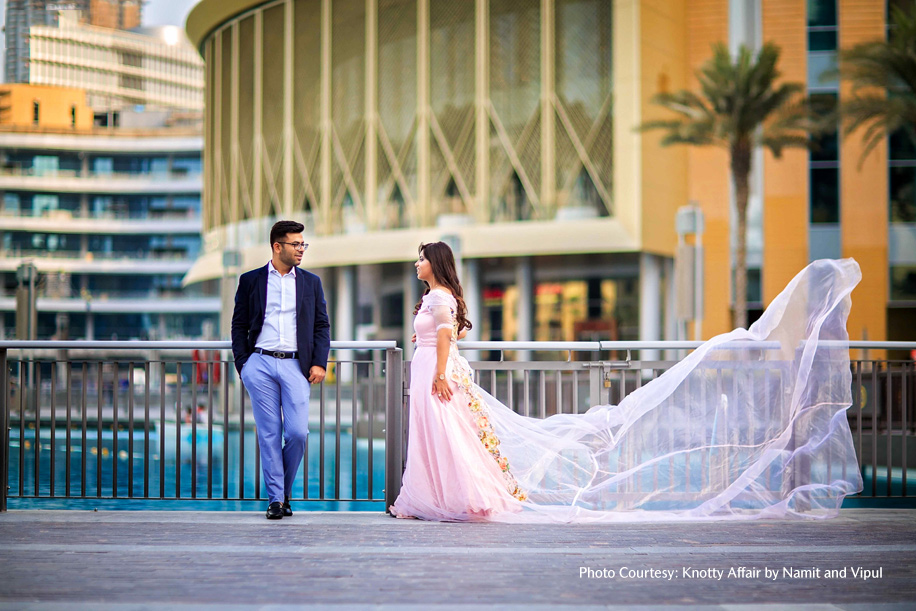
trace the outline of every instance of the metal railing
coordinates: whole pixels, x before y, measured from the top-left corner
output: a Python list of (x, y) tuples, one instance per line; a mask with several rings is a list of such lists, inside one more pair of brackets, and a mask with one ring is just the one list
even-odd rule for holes
[[(676, 364), (677, 360), (637, 359), (636, 354), (669, 352), (679, 357), (700, 346), (702, 342), (685, 341), (515, 342), (481, 342), (461, 341), (458, 346), (463, 350), (488, 351), (500, 360), (472, 362), (476, 383), (501, 402), (522, 415), (543, 418), (562, 413), (582, 413), (592, 406), (619, 403), (629, 394)], [(851, 358), (853, 386), (852, 404), (847, 414), (857, 453), (859, 469), (864, 481), (864, 490), (853, 499), (898, 499), (912, 496), (912, 486), (908, 487), (908, 472), (916, 463), (916, 428), (916, 371), (912, 360), (869, 359)], [(888, 350), (915, 350), (916, 342), (888, 342), (852, 341), (842, 343), (852, 351)], [(511, 351), (518, 352), (565, 353), (566, 361), (507, 361), (502, 358)], [(755, 348), (779, 348), (779, 342), (755, 342)], [(721, 378), (729, 373), (717, 365), (713, 374)], [(405, 363), (405, 386), (409, 386), (409, 363)], [(768, 374), (774, 376), (786, 375), (774, 366)], [(777, 407), (767, 406), (768, 413), (779, 415)], [(406, 431), (402, 451), (406, 451)], [(405, 396), (405, 415), (409, 402)], [(834, 342), (819, 342), (826, 346)]]
[[(13, 499), (134, 499), (181, 501), (262, 499), (260, 466), (249, 401), (227, 352), (229, 342), (32, 342), (0, 342), (0, 367), (8, 393), (0, 393), (0, 416), (3, 422), (0, 450), (0, 510), (6, 510), (7, 477), (14, 479), (9, 495)], [(310, 435), (296, 500), (347, 503), (367, 502), (389, 506), (399, 494), (408, 438), (409, 404), (409, 366), (394, 342), (332, 342), (332, 350), (354, 351), (360, 358), (332, 361), (326, 382), (312, 389)], [(472, 362), (477, 384), (519, 414), (543, 419), (557, 413), (581, 413), (593, 405), (616, 403), (675, 364), (677, 360), (637, 359), (636, 354), (680, 356), (700, 342), (459, 342), (461, 350), (486, 351), (497, 360)], [(908, 469), (916, 463), (916, 374), (913, 361), (861, 358), (852, 360), (852, 407), (847, 411), (865, 487), (859, 498), (909, 498)], [(852, 350), (912, 350), (916, 342), (849, 342)], [(509, 351), (534, 352), (563, 360), (503, 361)]]
[[(47, 341), (0, 341), (0, 383), (8, 392), (0, 392), (0, 512), (7, 509), (7, 496), (16, 499), (119, 499), (185, 501), (215, 500), (232, 501), (259, 500), (263, 498), (258, 444), (249, 399), (228, 352), (229, 342)], [(328, 378), (312, 389), (307, 457), (297, 480), (296, 500), (347, 503), (381, 503), (385, 498), (385, 448), (398, 445), (386, 442), (386, 421), (397, 421), (400, 412), (386, 407), (400, 406), (402, 357), (394, 341), (370, 342), (332, 342), (332, 351), (352, 351), (358, 358), (330, 361)]]

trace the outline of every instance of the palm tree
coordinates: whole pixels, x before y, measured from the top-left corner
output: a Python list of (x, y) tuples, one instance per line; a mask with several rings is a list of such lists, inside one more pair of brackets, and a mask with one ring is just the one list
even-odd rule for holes
[(865, 128), (862, 159), (887, 136), (899, 130), (905, 132), (916, 147), (916, 3), (912, 3), (908, 13), (898, 7), (892, 7), (891, 29), (888, 41), (880, 40), (862, 43), (840, 53), (840, 77), (853, 83), (853, 97), (841, 104), (841, 113), (846, 124), (844, 131), (846, 136), (861, 128)]
[(640, 126), (640, 130), (665, 129), (662, 145), (684, 144), (698, 146), (713, 145), (723, 147), (729, 152), (731, 173), (735, 191), (737, 215), (737, 245), (735, 267), (735, 326), (745, 328), (747, 324), (747, 292), (746, 235), (749, 177), (752, 167), (752, 153), (756, 146), (768, 147), (777, 159), (786, 147), (807, 147), (811, 145), (810, 134), (821, 131), (821, 127), (811, 117), (808, 101), (800, 97), (804, 91), (804, 84), (790, 82), (776, 83), (780, 75), (776, 67), (781, 50), (773, 43), (765, 43), (755, 56), (751, 50), (742, 44), (734, 59), (723, 43), (713, 45), (713, 56), (696, 73), (701, 90), (698, 94), (687, 90), (656, 94), (651, 101), (678, 114), (677, 118), (647, 122)]

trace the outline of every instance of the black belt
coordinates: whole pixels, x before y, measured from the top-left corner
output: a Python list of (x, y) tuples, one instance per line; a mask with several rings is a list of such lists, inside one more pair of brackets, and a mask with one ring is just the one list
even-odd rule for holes
[(280, 359), (298, 359), (298, 352), (291, 352), (277, 351), (267, 350), (260, 348), (256, 348), (254, 351), (263, 355), (269, 356)]

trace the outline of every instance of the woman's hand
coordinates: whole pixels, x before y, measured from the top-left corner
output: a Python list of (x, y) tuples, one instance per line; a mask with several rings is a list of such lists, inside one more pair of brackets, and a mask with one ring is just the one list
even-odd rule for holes
[(466, 328), (460, 331), (458, 335), (457, 339), (460, 340), (464, 339), (467, 335), (468, 331)]
[(414, 333), (411, 338), (411, 343), (416, 343), (417, 339), (417, 337), (416, 333)]
[(453, 393), (448, 383), (447, 379), (441, 379), (437, 376), (432, 385), (432, 394), (444, 402), (450, 401)]

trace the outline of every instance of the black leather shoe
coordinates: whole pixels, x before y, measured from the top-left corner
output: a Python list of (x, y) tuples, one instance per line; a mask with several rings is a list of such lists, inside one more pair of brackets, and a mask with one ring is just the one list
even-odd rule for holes
[(290, 500), (288, 497), (282, 504), (282, 512), (284, 517), (288, 517), (294, 515), (291, 509)]
[(266, 515), (267, 519), (282, 519), (284, 513), (280, 502), (271, 502), (267, 510)]

